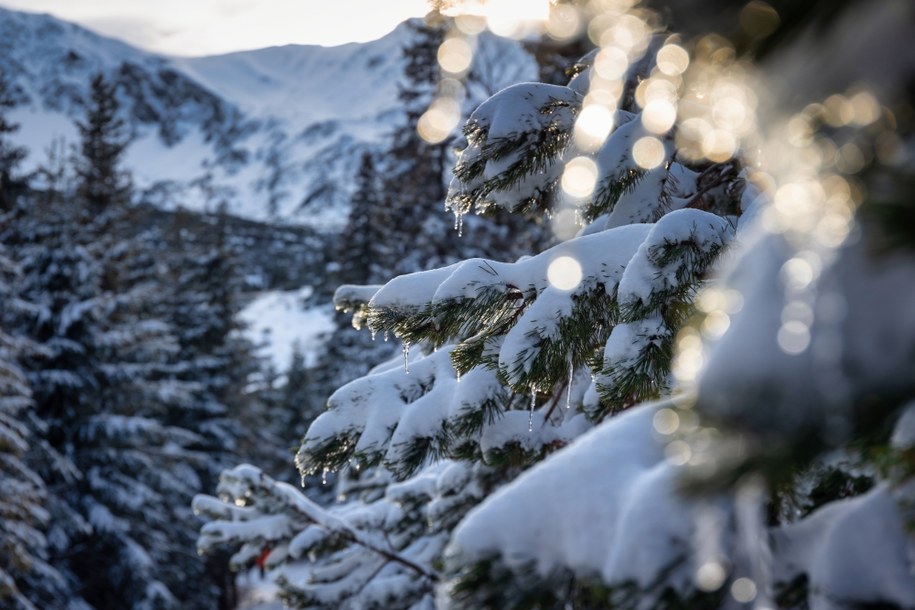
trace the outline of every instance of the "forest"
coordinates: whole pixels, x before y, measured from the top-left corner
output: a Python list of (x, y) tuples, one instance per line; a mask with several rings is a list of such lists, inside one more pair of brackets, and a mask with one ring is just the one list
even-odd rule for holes
[[(267, 213), (258, 220), (235, 214), (215, 161), (193, 187), (205, 197), (204, 209), (161, 203), (127, 165), (140, 98), (128, 92), (124, 72), (93, 71), (75, 122), (76, 143), (46, 142), (44, 161), (17, 139), (23, 82), (0, 70), (0, 605), (12, 609), (352, 609), (914, 609), (915, 600), (915, 197), (915, 51), (903, 44), (915, 34), (915, 5), (906, 2), (554, 0), (543, 23), (494, 32), (515, 42), (491, 42), (486, 20), (457, 0), (432, 2), (429, 16), (404, 24), (394, 114), (384, 114), (382, 145), (345, 148), (353, 166), (349, 192), (317, 178), (299, 208), (330, 207), (346, 219), (335, 228), (283, 221), (282, 149), (265, 154)], [(296, 347), (282, 371), (246, 333), (240, 314), (260, 291), (306, 287), (303, 306), (337, 310), (318, 349)], [(232, 117), (222, 158), (229, 168), (244, 163), (243, 143), (260, 127)]]

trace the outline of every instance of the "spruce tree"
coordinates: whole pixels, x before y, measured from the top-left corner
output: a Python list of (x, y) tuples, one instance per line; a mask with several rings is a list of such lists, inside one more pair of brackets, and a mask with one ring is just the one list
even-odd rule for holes
[[(243, 545), (233, 561), (243, 566), (263, 548), (270, 548), (269, 566), (294, 565), (303, 576), (279, 570), (285, 598), (298, 607), (429, 607), (451, 533), (469, 509), (506, 482), (613, 414), (668, 392), (673, 338), (691, 310), (691, 300), (713, 261), (731, 238), (743, 191), (738, 176), (726, 172), (710, 190), (728, 194), (698, 210), (697, 171), (677, 160), (672, 145), (659, 143), (663, 158), (650, 170), (635, 163), (633, 146), (647, 134), (639, 114), (617, 112), (616, 129), (594, 155), (576, 155), (572, 131), (586, 92), (587, 70), (567, 87), (531, 83), (513, 86), (493, 96), (472, 114), (465, 129), (468, 144), (454, 170), (456, 181), (446, 201), (457, 217), (471, 212), (559, 213), (568, 202), (558, 191), (565, 166), (590, 162), (597, 173), (593, 193), (577, 204), (585, 226), (579, 236), (518, 262), (471, 259), (438, 269), (400, 276), (379, 289), (342, 288), (337, 294), (338, 306), (355, 309), (355, 322), (402, 340), (403, 355), (337, 390), (328, 401), (328, 410), (311, 425), (296, 460), (303, 473), (343, 470), (361, 474), (348, 490), (351, 500), (325, 510), (247, 465), (225, 473), (219, 489), (225, 500), (243, 502), (240, 509), (201, 496), (194, 505), (215, 520), (202, 529), (201, 548), (229, 542)], [(268, 531), (260, 526), (275, 518), (284, 525)], [(316, 561), (306, 566), (294, 561), (308, 555)]]
[(9, 119), (8, 113), (16, 104), (8, 81), (4, 72), (0, 69), (0, 211), (11, 209), (16, 192), (24, 186), (22, 179), (16, 175), (20, 163), (26, 156), (26, 149), (11, 142), (11, 136), (18, 130), (18, 126)]
[[(824, 50), (815, 71), (785, 69), (784, 54), (774, 53), (774, 72), (795, 86), (789, 103), (811, 96), (799, 74), (821, 89), (836, 54), (843, 57), (844, 86), (772, 123), (771, 140), (736, 119), (750, 118), (760, 97), (748, 85), (753, 50), (796, 44), (805, 60), (815, 57), (809, 41), (869, 27), (911, 35), (912, 9), (893, 3), (870, 6), (752, 2), (741, 10), (736, 43), (712, 34), (690, 44), (665, 33), (648, 37), (657, 15), (612, 4), (588, 32), (606, 46), (579, 63), (569, 87), (527, 84), (505, 89), (472, 115), (447, 205), (457, 214), (493, 208), (554, 216), (559, 229), (574, 214), (584, 226), (554, 247), (511, 264), (478, 258), (396, 278), (380, 288), (342, 289), (337, 302), (355, 311), (354, 321), (403, 340), (404, 355), (339, 389), (308, 432), (296, 460), (305, 473), (339, 468), (349, 501), (325, 508), (247, 465), (223, 474), (219, 498), (199, 497), (194, 504), (212, 519), (201, 532), (200, 546), (235, 544), (238, 567), (264, 556), (287, 600), (301, 608), (494, 608), (909, 608), (915, 595), (912, 573), (913, 322), (910, 305), (914, 273), (911, 163), (897, 151), (912, 144), (911, 61), (888, 62), (885, 41), (863, 37)], [(768, 187), (774, 176), (745, 169), (740, 152), (784, 179), (769, 204), (748, 178)], [(714, 2), (716, 25), (733, 13)], [(610, 122), (602, 105), (609, 95), (617, 109)], [(710, 15), (688, 2), (693, 23)], [(723, 278), (707, 278), (715, 264), (729, 269)]]
[(25, 328), (37, 347), (22, 362), (33, 391), (36, 417), (42, 424), (38, 434), (42, 457), (38, 471), (48, 485), (50, 563), (73, 583), (86, 603), (95, 607), (207, 607), (217, 590), (206, 586), (188, 591), (183, 584), (190, 575), (203, 575), (203, 566), (188, 554), (195, 520), (185, 502), (171, 503), (174, 499), (188, 498), (203, 488), (200, 473), (209, 467), (201, 432), (184, 426), (180, 413), (194, 404), (194, 382), (180, 377), (179, 346), (170, 323), (161, 314), (161, 240), (154, 231), (138, 230), (126, 175), (118, 162), (125, 146), (113, 88), (99, 78), (93, 79), (93, 97), (81, 130), (83, 138), (76, 160), (77, 186), (75, 193), (51, 193), (21, 206), (7, 234), (23, 269), (23, 297), (33, 304)]
[(386, 208), (386, 201), (383, 196), (382, 177), (377, 167), (378, 163), (370, 152), (363, 153), (356, 179), (356, 189), (345, 230), (341, 236), (335, 259), (339, 261), (338, 284), (355, 284), (362, 285), (375, 283), (381, 281), (387, 271), (384, 264), (395, 260), (389, 249), (391, 245), (386, 242), (386, 231), (389, 227), (384, 223), (390, 220), (390, 212)]
[[(433, 98), (439, 78), (438, 66), (435, 58), (445, 32), (441, 17), (433, 11), (425, 20), (411, 20), (407, 25), (412, 35), (410, 41), (403, 47), (404, 73), (398, 89), (398, 96), (403, 106), (403, 119), (394, 132), (384, 160), (383, 205), (379, 211), (382, 226), (388, 231), (385, 241), (390, 252), (383, 262), (385, 270), (403, 273), (425, 268), (445, 260), (449, 255), (448, 243), (454, 241), (434, 206), (444, 199), (445, 143), (430, 144), (421, 137), (416, 128), (417, 123)], [(426, 241), (426, 235), (436, 237)]]
[(36, 467), (44, 452), (40, 444), (41, 421), (34, 414), (31, 388), (19, 362), (34, 346), (16, 334), (21, 328), (20, 323), (30, 306), (18, 296), (19, 272), (15, 264), (5, 256), (0, 255), (0, 300), (2, 315), (0, 330), (0, 499), (0, 605), (17, 610), (35, 610), (39, 608), (61, 606), (73, 593), (65, 577), (50, 564), (51, 548), (46, 534), (51, 516), (48, 506), (48, 490)]
[(77, 197), (84, 205), (84, 212), (90, 222), (104, 222), (104, 218), (98, 218), (118, 206), (124, 205), (130, 198), (131, 188), (129, 177), (121, 165), (122, 159), (128, 143), (126, 124), (119, 114), (119, 103), (117, 97), (117, 86), (108, 80), (100, 72), (92, 77), (90, 85), (90, 97), (87, 104), (85, 119), (76, 123), (80, 138), (79, 153), (75, 159), (77, 182)]

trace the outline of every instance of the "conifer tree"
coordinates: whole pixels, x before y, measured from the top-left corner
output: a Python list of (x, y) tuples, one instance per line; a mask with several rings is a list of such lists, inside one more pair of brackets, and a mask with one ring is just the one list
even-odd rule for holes
[[(453, 241), (433, 204), (444, 200), (445, 143), (431, 144), (422, 139), (416, 129), (417, 122), (435, 95), (439, 72), (436, 55), (445, 33), (442, 17), (433, 11), (425, 20), (411, 20), (407, 25), (412, 33), (411, 41), (401, 50), (405, 63), (403, 79), (399, 85), (398, 96), (404, 108), (403, 120), (392, 135), (383, 166), (385, 178), (381, 190), (385, 195), (380, 224), (388, 230), (386, 242), (390, 251), (384, 261), (384, 269), (402, 273), (422, 269), (443, 261), (450, 255), (448, 244)], [(417, 237), (426, 235), (436, 235), (434, 240), (417, 242)]]
[(363, 154), (356, 178), (356, 191), (352, 199), (352, 205), (346, 228), (341, 236), (337, 257), (340, 267), (337, 284), (371, 284), (381, 281), (386, 271), (383, 263), (395, 260), (388, 250), (392, 246), (386, 243), (385, 231), (392, 219), (383, 195), (381, 176), (377, 168), (377, 162), (371, 153), (367, 152)]
[(19, 165), (26, 155), (26, 150), (22, 147), (15, 145), (10, 138), (18, 129), (18, 125), (12, 123), (8, 116), (8, 111), (14, 107), (14, 99), (10, 90), (10, 86), (3, 71), (0, 71), (0, 210), (8, 210), (12, 207), (14, 195), (17, 189), (22, 186), (22, 181), (15, 175)]
[(32, 412), (33, 406), (31, 389), (19, 362), (30, 348), (27, 342), (6, 330), (16, 328), (29, 306), (17, 296), (18, 271), (12, 261), (0, 254), (0, 302), (3, 314), (0, 329), (0, 489), (0, 552), (0, 604), (15, 610), (33, 610), (60, 605), (73, 594), (65, 577), (50, 564), (50, 546), (46, 533), (50, 518), (47, 487), (33, 464), (42, 452), (39, 446), (41, 425)]
[(79, 154), (75, 160), (77, 180), (77, 196), (85, 206), (84, 212), (90, 221), (98, 221), (100, 216), (117, 206), (121, 206), (129, 201), (131, 189), (128, 175), (120, 165), (128, 143), (126, 124), (120, 115), (116, 85), (108, 81), (100, 72), (92, 77), (85, 119), (77, 123), (80, 139)]
[(206, 608), (218, 592), (208, 585), (189, 591), (183, 584), (190, 575), (203, 575), (203, 567), (189, 552), (195, 520), (185, 502), (171, 503), (175, 498), (188, 498), (203, 488), (200, 476), (209, 466), (201, 431), (186, 426), (182, 413), (193, 406), (196, 381), (180, 377), (179, 346), (172, 327), (161, 315), (161, 240), (154, 231), (139, 231), (130, 202), (129, 181), (118, 163), (125, 146), (113, 88), (99, 78), (93, 79), (93, 98), (81, 130), (76, 193), (57, 193), (22, 204), (7, 233), (23, 269), (23, 297), (32, 304), (25, 330), (37, 347), (22, 362), (33, 391), (39, 453), (39, 473), (48, 485), (50, 564), (63, 573), (89, 605), (96, 607)]
[[(215, 520), (202, 529), (201, 548), (229, 542), (243, 545), (233, 560), (243, 566), (263, 548), (270, 548), (269, 566), (295, 565), (301, 573), (278, 571), (286, 599), (299, 607), (430, 607), (448, 539), (466, 512), (501, 485), (612, 414), (667, 392), (673, 339), (689, 312), (691, 300), (705, 273), (731, 237), (743, 190), (738, 175), (722, 172), (720, 182), (709, 187), (723, 195), (698, 209), (697, 171), (677, 160), (672, 145), (661, 143), (663, 160), (647, 169), (634, 161), (633, 146), (647, 134), (639, 114), (617, 112), (616, 129), (596, 152), (576, 157), (572, 131), (587, 89), (587, 69), (567, 87), (529, 83), (507, 88), (477, 108), (464, 128), (468, 145), (459, 158), (447, 204), (456, 215), (502, 209), (517, 213), (559, 212), (565, 204), (558, 186), (566, 164), (591, 163), (597, 173), (594, 192), (578, 203), (585, 227), (579, 236), (513, 264), (475, 258), (434, 270), (400, 276), (379, 289), (341, 288), (337, 305), (355, 310), (355, 322), (401, 339), (404, 355), (341, 388), (328, 400), (328, 410), (311, 425), (296, 460), (304, 474), (338, 470), (368, 473), (364, 483), (350, 489), (352, 500), (325, 510), (247, 465), (225, 473), (219, 490), (225, 501), (242, 500), (239, 508), (201, 496), (194, 505)], [(294, 562), (308, 555), (316, 561), (305, 566)], [(506, 579), (487, 574), (495, 586)], [(499, 607), (476, 600), (477, 607)], [(266, 522), (283, 524), (266, 530)]]
[[(337, 300), (374, 331), (392, 333), (404, 342), (404, 356), (339, 389), (310, 428), (296, 460), (305, 473), (337, 468), (370, 474), (345, 502), (325, 509), (248, 465), (223, 474), (219, 498), (199, 497), (194, 504), (212, 519), (202, 530), (200, 546), (235, 543), (237, 566), (265, 556), (288, 602), (303, 608), (491, 608), (910, 608), (915, 592), (912, 564), (913, 324), (910, 305), (914, 273), (911, 163), (880, 146), (912, 144), (911, 61), (889, 62), (885, 42), (864, 37), (824, 50), (815, 70), (828, 70), (838, 53), (853, 68), (845, 87), (775, 124), (777, 142), (762, 142), (722, 114), (729, 103), (750, 118), (756, 102), (740, 52), (794, 40), (807, 60), (811, 41), (868, 26), (911, 34), (912, 10), (895, 3), (872, 6), (752, 2), (741, 10), (738, 44), (719, 36), (698, 37), (691, 57), (676, 37), (646, 37), (620, 80), (620, 52), (635, 31), (651, 31), (650, 12), (620, 13), (616, 3), (590, 33), (610, 41), (580, 65), (569, 87), (525, 84), (497, 93), (471, 116), (448, 205), (457, 214), (493, 208), (561, 216), (578, 212), (583, 228), (553, 248), (511, 264), (478, 258), (396, 278), (379, 289), (342, 289)], [(769, 208), (748, 180), (749, 173), (735, 157), (741, 137), (753, 145), (742, 152), (788, 174)], [(591, 147), (601, 102), (609, 94), (619, 103), (607, 136)], [(704, 279), (736, 233), (737, 247), (724, 280)], [(775, 71), (804, 94), (798, 73), (816, 83), (821, 74), (786, 68), (775, 53)], [(860, 152), (853, 163), (828, 151)]]

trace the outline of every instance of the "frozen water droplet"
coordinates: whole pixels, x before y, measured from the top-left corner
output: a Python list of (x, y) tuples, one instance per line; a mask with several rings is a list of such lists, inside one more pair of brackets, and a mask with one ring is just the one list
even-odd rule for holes
[(458, 238), (462, 237), (463, 233), (463, 214), (460, 214), (458, 218)]
[(405, 374), (409, 374), (409, 343), (405, 342), (403, 344), (404, 370)]
[(389, 338), (389, 334), (388, 331), (385, 331), (383, 337), (384, 342), (388, 342)]
[(376, 338), (376, 331), (375, 329), (371, 329), (371, 340), (374, 342)]
[(534, 413), (536, 405), (536, 393), (532, 391), (531, 400), (531, 404), (529, 418), (529, 434), (533, 429), (533, 421)]
[(456, 382), (459, 383), (461, 382), (461, 373), (460, 371), (456, 371)]
[(324, 468), (322, 472), (322, 485), (326, 486), (327, 484), (327, 479), (328, 469)]
[(571, 409), (571, 404), (572, 390), (574, 371), (574, 365), (572, 360), (570, 357), (569, 366), (569, 373), (567, 393), (566, 400), (566, 409)]

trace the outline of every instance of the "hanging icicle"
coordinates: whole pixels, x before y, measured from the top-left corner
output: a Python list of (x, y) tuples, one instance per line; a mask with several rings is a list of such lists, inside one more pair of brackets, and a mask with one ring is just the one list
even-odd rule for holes
[(566, 409), (570, 409), (571, 407), (572, 390), (574, 373), (574, 364), (570, 356), (569, 365), (569, 372), (567, 392), (566, 401)]
[(531, 402), (529, 418), (529, 433), (533, 432), (533, 421), (534, 413), (536, 406), (536, 392), (532, 390), (531, 398)]

